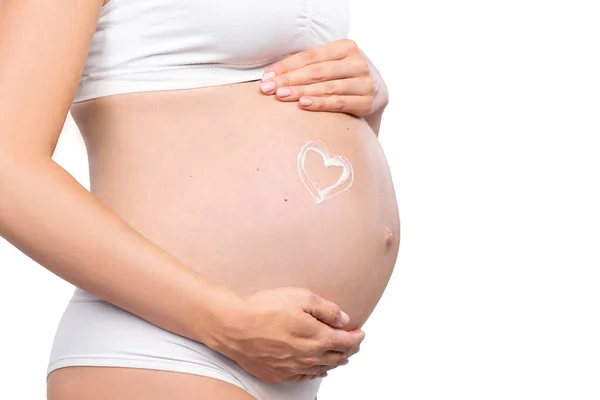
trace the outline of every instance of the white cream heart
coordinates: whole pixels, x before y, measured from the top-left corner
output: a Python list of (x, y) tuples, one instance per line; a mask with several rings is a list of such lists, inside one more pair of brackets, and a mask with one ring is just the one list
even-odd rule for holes
[[(354, 179), (354, 174), (352, 166), (348, 159), (342, 156), (336, 155), (330, 156), (327, 148), (324, 143), (317, 141), (308, 141), (301, 149), (298, 155), (298, 169), (300, 176), (302, 182), (317, 203), (318, 204), (347, 190), (352, 186)], [(334, 167), (342, 167), (342, 172), (337, 182), (322, 189), (318, 188), (317, 184), (310, 176), (306, 170), (305, 166), (307, 154), (312, 150), (322, 156), (325, 168)]]

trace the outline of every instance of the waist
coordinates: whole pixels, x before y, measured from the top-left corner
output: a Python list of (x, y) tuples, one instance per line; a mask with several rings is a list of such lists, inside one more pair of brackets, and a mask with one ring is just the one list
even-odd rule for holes
[(140, 232), (210, 278), (245, 293), (277, 286), (297, 286), (306, 287), (340, 304), (359, 323), (369, 315), (387, 283), (396, 259), (399, 236), (399, 224), (395, 196), (386, 160), (376, 137), (364, 121), (344, 114), (313, 113), (302, 110), (294, 103), (282, 103), (272, 97), (263, 96), (254, 83), (180, 91), (132, 94), (95, 100), (72, 111), (82, 131), (89, 154), (92, 192)]

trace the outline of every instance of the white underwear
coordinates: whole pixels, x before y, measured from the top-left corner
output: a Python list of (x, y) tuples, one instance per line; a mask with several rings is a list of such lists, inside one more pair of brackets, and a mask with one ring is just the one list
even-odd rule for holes
[(59, 368), (73, 366), (93, 366), (124, 367), (183, 372), (218, 379), (240, 387), (258, 400), (315, 400), (322, 379), (293, 383), (270, 384), (263, 382), (246, 372), (235, 362), (203, 344), (165, 330), (120, 308), (78, 288), (74, 293), (62, 317), (56, 333), (51, 353), (47, 374)]

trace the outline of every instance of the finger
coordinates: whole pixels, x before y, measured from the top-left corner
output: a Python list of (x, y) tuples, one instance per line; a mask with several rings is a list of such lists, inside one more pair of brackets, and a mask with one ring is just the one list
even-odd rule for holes
[(297, 101), (304, 96), (308, 97), (312, 96), (316, 97), (336, 95), (355, 95), (359, 96), (366, 95), (373, 95), (374, 91), (373, 83), (371, 77), (362, 77), (360, 78), (353, 78), (334, 80), (307, 85), (300, 86), (284, 87), (277, 89), (276, 94), (277, 98), (283, 101)]
[(314, 367), (309, 368), (311, 369), (302, 370), (301, 372), (303, 377), (317, 377), (337, 367), (338, 366), (316, 366)]
[(301, 380), (299, 381), (307, 381), (327, 376), (327, 372), (324, 372), (320, 374), (311, 374), (303, 375)]
[(307, 376), (317, 376), (321, 375), (341, 366), (347, 365), (350, 361), (346, 359), (341, 362), (334, 365), (319, 365), (307, 368), (300, 371), (302, 375)]
[(285, 382), (299, 382), (303, 379), (304, 375), (295, 375), (290, 377), (289, 377), (285, 379)]
[(300, 381), (306, 381), (314, 379), (323, 378), (327, 376), (329, 374), (325, 371), (323, 371), (323, 372), (311, 374), (306, 374), (302, 375), (302, 377)]
[[(359, 346), (354, 346), (345, 352), (333, 351), (327, 351), (315, 360), (313, 365), (309, 365), (305, 368), (313, 368), (319, 366), (337, 366), (347, 361), (349, 357), (355, 354), (359, 350)], [(304, 369), (300, 372), (305, 373), (310, 373)]]
[(343, 61), (330, 61), (309, 65), (294, 71), (279, 75), (263, 83), (275, 82), (276, 87), (281, 87), (301, 85), (306, 85), (314, 83), (354, 77), (370, 76), (369, 66), (365, 59), (356, 57), (358, 58), (348, 58)]
[(290, 377), (285, 380), (287, 382), (301, 382), (319, 378), (323, 378), (327, 376), (327, 372), (323, 372), (319, 374), (299, 375), (297, 375)]
[(310, 365), (300, 371), (301, 372), (306, 374), (319, 372), (314, 368), (321, 368), (325, 366), (329, 366), (333, 367), (337, 366), (347, 360), (349, 356), (345, 353), (333, 351), (328, 351), (315, 360), (315, 365)]
[(309, 296), (303, 310), (317, 319), (326, 324), (336, 328), (341, 328), (349, 322), (349, 316), (341, 310), (339, 306), (317, 295)]
[(318, 375), (334, 369), (341, 366), (347, 365), (350, 361), (346, 358), (337, 363), (329, 365), (317, 365), (305, 368), (299, 371), (301, 373), (307, 375)]
[(327, 350), (323, 353), (331, 352), (337, 352), (345, 354), (353, 354), (359, 350), (361, 344), (365, 337), (365, 333), (360, 329), (348, 332), (336, 329), (328, 329), (328, 332), (323, 340), (327, 343)]
[(319, 359), (318, 364), (321, 365), (335, 366), (344, 365), (347, 363), (349, 358), (355, 354), (360, 350), (360, 346), (358, 345), (351, 348), (348, 352), (330, 351), (327, 352)]
[(373, 97), (372, 95), (364, 96), (354, 96), (334, 95), (332, 96), (310, 97), (306, 96), (299, 99), (299, 103), (302, 109), (310, 111), (344, 112), (360, 117), (366, 116), (370, 113)]
[[(347, 39), (343, 39), (328, 43), (324, 45), (309, 49), (292, 55), (275, 63), (265, 71), (265, 75), (272, 71), (275, 75), (280, 75), (303, 67), (307, 65), (318, 63), (326, 61), (340, 60), (360, 51), (357, 45), (354, 41)], [(266, 80), (271, 78), (263, 78)]]

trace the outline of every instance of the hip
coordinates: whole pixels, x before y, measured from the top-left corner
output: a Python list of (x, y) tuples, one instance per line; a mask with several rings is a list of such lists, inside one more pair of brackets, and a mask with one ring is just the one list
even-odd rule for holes
[[(263, 382), (244, 371), (237, 363), (204, 345), (162, 329), (81, 289), (76, 289), (62, 317), (56, 333), (47, 370), (48, 377), (53, 371), (67, 367), (116, 367), (175, 372), (212, 378), (237, 386), (259, 400), (289, 399), (294, 400), (313, 400), (322, 380), (274, 385)], [(93, 371), (86, 379), (93, 380)], [(109, 381), (102, 384), (111, 386)]]

